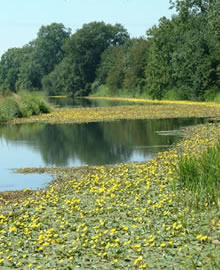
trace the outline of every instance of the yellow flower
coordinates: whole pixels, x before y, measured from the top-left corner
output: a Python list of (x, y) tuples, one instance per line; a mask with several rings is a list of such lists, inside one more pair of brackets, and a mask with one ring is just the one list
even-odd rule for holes
[(15, 226), (11, 226), (13, 227), (9, 227), (9, 231), (11, 232), (15, 232), (17, 230)]
[(128, 231), (128, 227), (126, 225), (125, 227), (124, 225), (123, 230)]
[(143, 260), (143, 257), (142, 256), (138, 257), (134, 262), (134, 265), (136, 265)]

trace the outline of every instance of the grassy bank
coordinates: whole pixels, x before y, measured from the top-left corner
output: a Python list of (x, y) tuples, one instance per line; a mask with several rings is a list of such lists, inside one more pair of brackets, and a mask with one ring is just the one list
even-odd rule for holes
[(35, 94), (31, 94), (26, 92), (22, 92), (18, 94), (18, 95), (10, 93), (9, 92), (7, 96), (1, 96), (0, 99), (0, 125), (6, 124), (9, 120), (14, 120), (12, 119), (20, 118), (29, 117), (33, 115), (38, 115), (42, 113), (46, 113), (50, 112), (50, 107), (49, 105), (42, 96)]
[(25, 197), (19, 201), (7, 201), (7, 193), (1, 198), (0, 233), (0, 266), (23, 269), (220, 269), (220, 241), (219, 237), (220, 223), (219, 209), (220, 205), (219, 198), (197, 201), (194, 190), (184, 184), (182, 180), (178, 178), (179, 174), (178, 169), (182, 158), (197, 157), (198, 161), (203, 158), (204, 153), (216, 148), (220, 139), (220, 125), (213, 124), (190, 128), (186, 132), (186, 136), (174, 149), (161, 153), (152, 161), (142, 164), (138, 163), (122, 164), (116, 166), (88, 167), (77, 169), (55, 169), (59, 176), (57, 181), (53, 183), (44, 191), (38, 191), (34, 192), (24, 191)]

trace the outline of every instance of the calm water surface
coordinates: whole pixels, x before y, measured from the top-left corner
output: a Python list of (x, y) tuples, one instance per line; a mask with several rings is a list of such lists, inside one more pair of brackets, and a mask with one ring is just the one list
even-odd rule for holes
[(120, 101), (116, 100), (106, 100), (96, 99), (98, 100), (93, 99), (79, 98), (75, 99), (67, 97), (68, 98), (58, 98), (50, 97), (49, 96), (48, 101), (54, 105), (59, 108), (62, 107), (99, 107), (114, 106), (137, 105), (146, 105), (144, 106), (151, 105), (161, 105), (161, 103), (139, 102)]
[(31, 167), (71, 166), (94, 165), (116, 164), (123, 162), (146, 161), (152, 158), (160, 151), (166, 150), (180, 138), (174, 135), (162, 136), (158, 134), (158, 131), (164, 131), (180, 129), (185, 126), (203, 123), (205, 119), (164, 119), (162, 120), (124, 120), (120, 121), (82, 124), (58, 124), (54, 125), (38, 123), (7, 126), (0, 129), (0, 191), (9, 190), (14, 190), (28, 188), (42, 188), (52, 179), (51, 176), (44, 174), (29, 174), (25, 175), (13, 173), (12, 169), (16, 168)]

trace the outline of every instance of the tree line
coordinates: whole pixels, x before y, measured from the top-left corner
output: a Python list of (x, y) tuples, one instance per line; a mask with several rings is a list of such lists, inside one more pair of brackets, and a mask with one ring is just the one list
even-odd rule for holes
[(72, 34), (70, 29), (66, 28), (63, 24), (53, 23), (47, 26), (42, 26), (37, 34), (37, 38), (21, 48), (12, 48), (2, 55), (0, 63), (0, 91), (11, 91), (15, 92), (22, 90), (36, 91), (41, 90), (45, 91), (50, 95), (66, 94), (76, 96), (94, 95), (117, 96), (121, 95), (138, 97), (139, 96), (155, 98), (202, 100), (212, 100), (220, 96), (220, 2), (216, 0), (170, 0), (171, 8), (175, 8), (177, 12), (170, 20), (163, 16), (157, 24), (147, 31), (145, 37), (131, 38), (125, 28), (119, 24), (112, 25), (101, 22), (92, 22), (85, 25)]

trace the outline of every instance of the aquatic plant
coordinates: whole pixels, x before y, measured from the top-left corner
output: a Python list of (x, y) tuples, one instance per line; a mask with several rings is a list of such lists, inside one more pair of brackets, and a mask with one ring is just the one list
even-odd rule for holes
[(177, 183), (174, 191), (173, 186), (176, 176), (175, 167), (178, 163), (179, 155), (199, 155), (207, 149), (217, 145), (220, 132), (220, 125), (204, 125), (194, 128), (188, 128), (185, 138), (174, 149), (161, 153), (148, 163), (138, 163), (122, 164), (115, 166), (86, 167), (78, 169), (61, 169), (55, 168), (58, 178), (46, 190), (30, 192), (28, 189), (23, 191), (24, 197), (12, 198), (4, 192), (0, 200), (0, 266), (5, 267), (23, 269), (154, 269), (217, 269), (220, 262), (219, 228), (220, 230), (219, 201), (206, 203), (199, 209), (188, 203), (195, 196), (187, 189)]
[[(44, 114), (39, 116), (35, 116), (24, 119), (16, 119), (13, 123), (19, 123), (44, 122), (53, 124), (54, 123), (82, 123), (104, 121), (108, 121), (126, 119), (156, 119), (175, 118), (202, 117), (206, 117), (220, 118), (220, 105), (213, 103), (205, 103), (181, 101), (180, 102), (162, 101), (158, 104), (158, 100), (155, 105), (139, 106), (141, 105), (133, 106), (123, 106), (101, 107), (73, 108), (57, 109), (48, 114)], [(147, 100), (151, 104), (155, 102)], [(133, 101), (133, 99), (129, 99), (129, 101)], [(138, 100), (142, 102), (144, 100)]]

